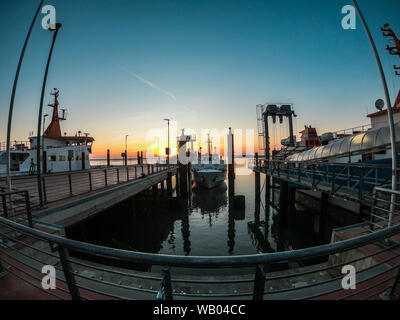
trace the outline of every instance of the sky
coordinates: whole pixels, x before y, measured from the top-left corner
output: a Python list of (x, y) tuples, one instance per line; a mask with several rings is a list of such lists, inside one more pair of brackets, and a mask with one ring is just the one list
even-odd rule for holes
[[(177, 128), (193, 129), (197, 133), (209, 129), (222, 130), (228, 128), (257, 130), (256, 105), (271, 102), (292, 102), (298, 116), (295, 121), (295, 134), (308, 124), (316, 127), (319, 134), (369, 124), (366, 114), (374, 111), (374, 100), (384, 97), (377, 67), (368, 40), (358, 18), (355, 30), (343, 30), (342, 25), (342, 7), (351, 4), (351, 0), (287, 0), (283, 1), (239, 0), (54, 0), (43, 3), (56, 7), (57, 22), (63, 23), (54, 50), (46, 90), (45, 104), (50, 103), (50, 90), (57, 87), (60, 91), (59, 101), (68, 111), (68, 120), (61, 123), (62, 131), (74, 135), (78, 130), (89, 133), (96, 139), (92, 155), (102, 157), (108, 148), (115, 157), (125, 148), (125, 135), (128, 135), (128, 149), (132, 156), (156, 141), (145, 140), (156, 130), (167, 131), (165, 117), (177, 122)], [(41, 20), (45, 15), (41, 14), (36, 22), (23, 64), (16, 96), (12, 130), (12, 140), (26, 140), (30, 131), (36, 132), (41, 86), (52, 34), (41, 27)], [(0, 1), (0, 141), (6, 141), (6, 128), (12, 84), (19, 56), (27, 30), (39, 1), (28, 0)], [(400, 77), (394, 77), (393, 64), (400, 64), (399, 57), (390, 56), (385, 49), (387, 40), (378, 29), (388, 21), (400, 37), (400, 0), (358, 0), (369, 24), (384, 65), (392, 101), (396, 98), (400, 85)], [(286, 127), (273, 128), (275, 142), (288, 135)], [(46, 107), (44, 113), (51, 113), (50, 108)]]

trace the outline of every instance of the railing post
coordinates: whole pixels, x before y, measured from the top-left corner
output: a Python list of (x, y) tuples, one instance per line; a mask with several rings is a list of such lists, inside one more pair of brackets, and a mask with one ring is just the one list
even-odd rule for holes
[(7, 200), (6, 196), (2, 195), (3, 209), (4, 212), (4, 216), (7, 220), (8, 218), (8, 213), (7, 204)]
[(359, 184), (359, 200), (361, 201), (363, 198), (362, 188), (363, 186), (363, 167), (360, 167), (360, 171)]
[[(126, 167), (127, 183), (129, 180), (129, 167)], [(135, 168), (136, 168), (136, 167), (135, 166)]]
[(298, 182), (301, 182), (301, 165), (302, 167), (301, 163), (297, 164), (299, 165), (298, 170)]
[(119, 185), (120, 181), (119, 172), (119, 168), (115, 169), (117, 170), (117, 182)]
[(24, 191), (24, 195), (25, 201), (26, 210), (29, 226), (34, 229), (33, 224), (31, 210), (29, 194), (28, 191)]
[(105, 178), (104, 176), (105, 180), (105, 187), (109, 186), (108, 185), (107, 174), (107, 169), (104, 170)]
[(135, 166), (135, 181), (137, 178), (137, 166)]
[(92, 182), (92, 178), (91, 171), (88, 172), (89, 182), (89, 186), (91, 192), (93, 189)]
[(152, 174), (154, 174), (154, 164), (152, 164), (151, 167)]
[(61, 246), (58, 246), (58, 251), (64, 274), (68, 287), (70, 295), (73, 300), (79, 300), (81, 299), (79, 291), (77, 286), (76, 285), (74, 276), (72, 272), (71, 266), (69, 260), (69, 254), (67, 249)]
[(312, 187), (315, 188), (315, 177), (316, 179), (315, 175), (316, 171), (315, 164), (313, 164), (312, 167)]
[(162, 270), (163, 276), (164, 284), (165, 300), (173, 300), (172, 289), (171, 282), (170, 267), (168, 266), (164, 266)]
[(371, 231), (375, 230), (374, 229), (375, 216), (375, 211), (377, 203), (377, 191), (374, 187), (373, 194), (373, 202), (370, 215), (370, 224), (369, 226)]
[(389, 295), (389, 299), (394, 300), (399, 298), (396, 295), (396, 291), (398, 284), (399, 286), (400, 280), (400, 265), (398, 268), (398, 272), (393, 284), (391, 287)]
[(47, 194), (46, 189), (45, 178), (43, 175), (42, 180), (42, 184), (44, 199), (44, 203), (47, 203)]
[(259, 265), (257, 265), (255, 269), (254, 287), (253, 292), (253, 300), (263, 300), (265, 287), (265, 281), (266, 275), (263, 269), (263, 266)]
[(70, 195), (71, 196), (73, 195), (72, 188), (72, 179), (71, 174), (68, 174), (69, 187)]

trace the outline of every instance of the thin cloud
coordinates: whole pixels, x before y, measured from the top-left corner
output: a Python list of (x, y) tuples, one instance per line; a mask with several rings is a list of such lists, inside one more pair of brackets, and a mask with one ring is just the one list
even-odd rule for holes
[(142, 82), (152, 88), (168, 96), (175, 101), (176, 101), (176, 96), (166, 90), (159, 87), (150, 81), (143, 78), (135, 73), (131, 72), (128, 70), (124, 68), (123, 69), (124, 71), (129, 74), (135, 77)]

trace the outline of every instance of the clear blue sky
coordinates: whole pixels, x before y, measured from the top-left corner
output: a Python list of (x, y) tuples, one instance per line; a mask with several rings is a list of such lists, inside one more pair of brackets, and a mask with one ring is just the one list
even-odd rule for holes
[[(102, 153), (107, 146), (123, 147), (125, 134), (131, 134), (129, 139), (132, 149), (144, 142), (146, 129), (162, 128), (166, 117), (177, 120), (180, 127), (198, 129), (205, 128), (256, 128), (255, 105), (272, 101), (293, 102), (298, 115), (297, 126), (298, 132), (306, 123), (317, 127), (320, 134), (368, 123), (367, 108), (372, 113), (374, 100), (384, 97), (376, 65), (359, 18), (356, 30), (343, 30), (341, 8), (351, 0), (296, 0), (274, 1), (246, 0), (68, 0), (57, 0), (44, 3), (56, 6), (58, 21), (63, 24), (57, 41), (48, 81), (47, 95), (54, 86), (60, 89), (60, 101), (69, 111), (69, 121), (62, 124), (64, 130), (73, 133), (79, 130), (90, 133), (96, 138), (97, 153)], [(0, 129), (0, 140), (5, 140), (6, 124), (12, 83), (20, 51), (35, 8), (39, 1), (28, 0), (0, 1)], [(29, 131), (36, 130), (37, 114), (43, 73), (52, 35), (41, 28), (42, 14), (36, 23), (22, 69), (16, 100), (13, 133), (13, 139), (25, 139)], [(400, 87), (400, 77), (395, 78), (391, 67), (396, 61), (400, 66), (400, 59), (388, 56), (385, 50), (386, 42), (378, 28), (388, 21), (400, 37), (400, 0), (358, 0), (370, 25), (384, 64), (393, 101)]]

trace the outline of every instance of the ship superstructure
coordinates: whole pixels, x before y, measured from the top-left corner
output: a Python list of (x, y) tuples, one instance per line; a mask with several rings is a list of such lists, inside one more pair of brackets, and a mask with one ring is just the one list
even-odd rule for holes
[[(51, 94), (54, 98), (54, 102), (47, 105), (53, 108), (51, 121), (41, 138), (41, 145), (42, 153), (40, 161), (41, 167), (44, 173), (50, 173), (90, 169), (90, 164), (89, 157), (92, 151), (92, 145), (95, 139), (88, 134), (78, 131), (74, 136), (70, 136), (66, 133), (62, 134), (60, 122), (66, 120), (66, 109), (59, 110), (59, 90), (55, 88)], [(18, 174), (36, 173), (38, 163), (36, 154), (37, 146), (37, 136), (30, 135), (29, 142), (16, 142), (10, 151), (11, 172), (13, 175)], [(0, 151), (0, 175), (6, 174), (6, 150)]]

